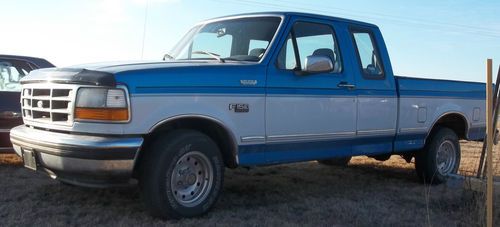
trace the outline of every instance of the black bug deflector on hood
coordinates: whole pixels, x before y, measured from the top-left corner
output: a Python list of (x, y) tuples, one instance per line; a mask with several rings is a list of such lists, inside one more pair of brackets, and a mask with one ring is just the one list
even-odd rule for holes
[(114, 75), (111, 73), (106, 72), (83, 69), (73, 68), (47, 68), (49, 69), (44, 69), (32, 71), (29, 75), (21, 79), (21, 84), (35, 83), (46, 82), (56, 83), (71, 84), (94, 85), (99, 86), (107, 86), (112, 87), (116, 86), (116, 81)]

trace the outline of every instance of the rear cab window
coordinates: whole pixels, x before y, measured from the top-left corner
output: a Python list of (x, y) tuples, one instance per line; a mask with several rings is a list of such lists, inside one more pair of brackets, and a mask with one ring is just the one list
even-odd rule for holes
[(358, 59), (359, 64), (362, 75), (367, 79), (384, 79), (385, 77), (382, 63), (375, 39), (372, 32), (367, 29), (361, 29), (355, 28), (351, 29), (352, 41), (353, 39), (356, 54)]

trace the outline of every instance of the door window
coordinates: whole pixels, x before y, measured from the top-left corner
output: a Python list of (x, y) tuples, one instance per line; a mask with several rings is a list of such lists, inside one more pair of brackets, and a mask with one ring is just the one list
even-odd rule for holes
[(32, 69), (28, 63), (23, 61), (16, 60), (0, 59), (0, 91), (6, 91), (19, 92), (21, 89), (20, 80), (29, 73)]
[(332, 27), (328, 25), (308, 22), (296, 22), (287, 38), (287, 39), (279, 54), (277, 62), (277, 67), (281, 69), (292, 70), (305, 70), (305, 59), (309, 56), (323, 56), (327, 57), (332, 61), (333, 67), (332, 73), (338, 73), (342, 71), (342, 63), (339, 50)]
[(352, 34), (356, 47), (358, 57), (362, 72), (365, 77), (372, 78), (379, 78), (384, 77), (379, 55), (375, 47), (374, 41), (372, 34), (368, 32), (363, 32), (353, 31)]
[(269, 42), (265, 40), (257, 40), (251, 39), (249, 42), (249, 50), (248, 55), (251, 56), (255, 56), (259, 58), (263, 58), (262, 57), (269, 44)]

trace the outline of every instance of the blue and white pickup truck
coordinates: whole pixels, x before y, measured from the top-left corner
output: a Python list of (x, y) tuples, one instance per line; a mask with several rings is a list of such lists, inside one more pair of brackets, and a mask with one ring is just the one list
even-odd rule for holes
[(423, 182), (442, 183), (448, 174), (457, 172), (460, 159), (459, 139), (482, 140), (485, 132), (485, 84), (479, 83), (423, 79), (394, 76), (386, 47), (378, 27), (372, 24), (326, 16), (300, 13), (276, 13), (272, 12), (231, 16), (204, 21), (193, 27), (163, 61), (89, 65), (37, 70), (22, 79), (22, 110), (24, 125), (11, 130), (11, 140), (18, 155), (22, 157), (26, 167), (47, 173), (53, 178), (67, 183), (88, 186), (103, 186), (138, 182), (146, 205), (153, 215), (165, 218), (191, 217), (205, 213), (214, 205), (222, 189), (225, 167), (232, 168), (318, 160), (325, 165), (346, 165), (352, 156), (366, 155), (383, 161), (393, 155), (400, 155), (409, 162), (414, 158), (417, 172)]

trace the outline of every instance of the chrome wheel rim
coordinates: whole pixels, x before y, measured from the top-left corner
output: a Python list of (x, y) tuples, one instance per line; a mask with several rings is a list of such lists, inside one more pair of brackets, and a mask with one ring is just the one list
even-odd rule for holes
[(171, 190), (176, 201), (183, 206), (190, 207), (196, 206), (203, 202), (209, 194), (214, 180), (214, 172), (209, 160), (203, 153), (196, 151), (192, 151), (185, 154), (177, 160), (176, 165), (171, 175), (170, 182)]
[(436, 163), (438, 172), (442, 175), (446, 175), (451, 173), (454, 170), (456, 162), (456, 150), (455, 146), (451, 141), (447, 140), (440, 144), (440, 145), (437, 152), (436, 159)]

